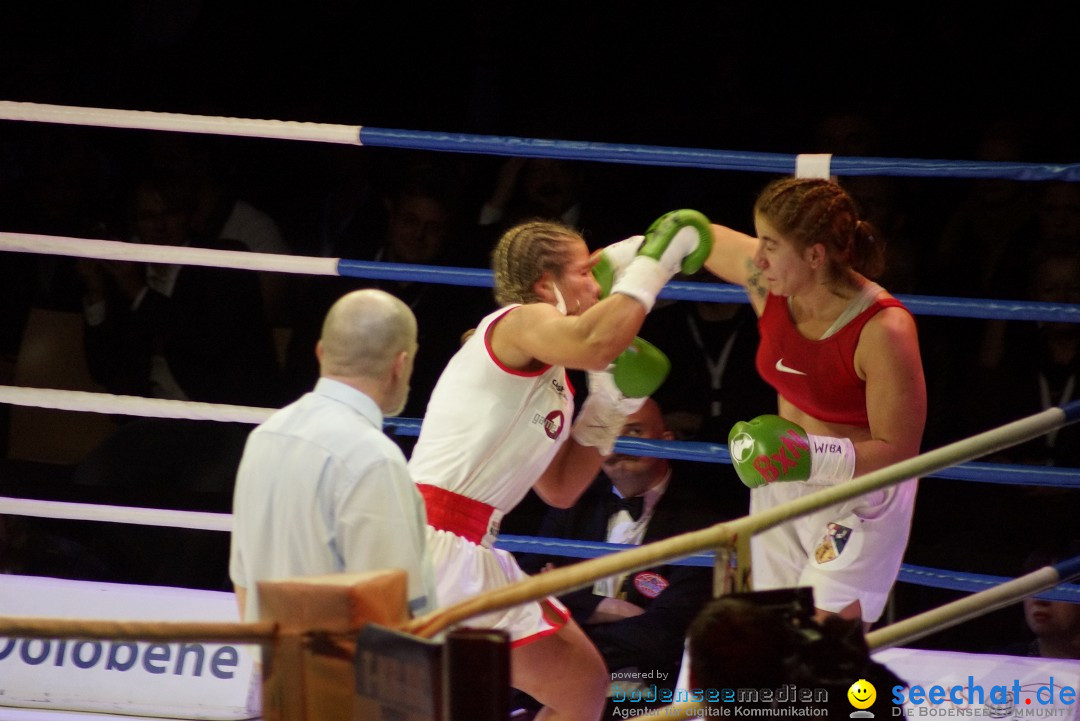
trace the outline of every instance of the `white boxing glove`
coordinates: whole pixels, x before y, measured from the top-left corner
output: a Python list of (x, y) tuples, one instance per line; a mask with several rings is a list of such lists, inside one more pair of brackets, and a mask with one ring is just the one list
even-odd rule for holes
[(603, 455), (610, 455), (628, 416), (641, 408), (647, 398), (630, 398), (624, 395), (616, 385), (611, 371), (614, 366), (603, 371), (588, 371), (587, 376), (589, 393), (572, 427), (571, 437), (581, 445), (595, 447)]
[(610, 244), (601, 250), (597, 261), (593, 268), (592, 272), (600, 287), (600, 299), (606, 298), (611, 292), (612, 287), (636, 256), (645, 238), (645, 235), (638, 235)]
[(669, 212), (653, 223), (646, 233), (633, 259), (614, 279), (611, 292), (629, 295), (641, 303), (647, 311), (651, 311), (658, 293), (675, 274), (680, 272), (690, 275), (700, 270), (710, 253), (713, 241), (711, 227), (707, 218), (696, 210), (683, 209)]

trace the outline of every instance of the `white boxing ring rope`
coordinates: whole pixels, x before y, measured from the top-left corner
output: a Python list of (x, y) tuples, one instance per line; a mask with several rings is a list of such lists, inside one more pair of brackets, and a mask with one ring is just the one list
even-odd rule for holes
[(118, 261), (170, 263), (259, 271), (267, 271), (315, 275), (338, 275), (336, 258), (312, 257), (188, 247), (171, 247), (106, 240), (74, 238), (6, 232), (0, 232), (0, 249), (7, 251), (57, 255)]
[(559, 568), (428, 614), (406, 627), (411, 632), (423, 635), (437, 632), (448, 626), (474, 616), (583, 587), (602, 577), (635, 571), (706, 550), (732, 546), (736, 548), (737, 569), (727, 588), (721, 587), (730, 569), (725, 557), (718, 552), (715, 585), (718, 591), (744, 590), (749, 580), (748, 555), (750, 537), (784, 522), (834, 504), (1018, 444), (1080, 419), (1079, 400), (1066, 407), (1047, 410), (858, 477), (846, 483), (830, 487), (760, 512), (702, 530), (655, 542), (641, 547)]
[(0, 385), (0, 402), (12, 404), (71, 411), (105, 413), (149, 417), (258, 424), (266, 420), (276, 409), (129, 396), (115, 395), (85, 391), (62, 390)]
[[(404, 629), (425, 637), (476, 615), (588, 585), (595, 579), (720, 547), (739, 549), (734, 579), (725, 555), (718, 553), (718, 590), (743, 587), (748, 580), (747, 551), (750, 536), (805, 513), (1022, 442), (1075, 421), (1080, 411), (1076, 404), (1054, 408), (930, 452), (770, 510), (688, 534), (561, 568), (416, 619)], [(0, 119), (298, 140), (362, 145), (363, 126), (339, 126), (285, 121), (214, 118), (166, 113), (78, 108), (0, 101)], [(0, 243), (4, 250), (150, 262), (170, 262), (321, 275), (338, 275), (337, 259), (296, 257), (237, 252), (231, 257), (197, 248), (173, 249), (178, 255), (163, 257), (159, 248), (109, 241), (74, 239), (0, 232)], [(256, 624), (213, 624), (197, 629), (191, 624), (109, 622), (0, 618), (0, 635), (66, 635), (123, 638), (207, 638), (218, 632), (231, 639), (269, 639), (274, 631)], [(938, 608), (925, 620), (910, 619), (919, 629), (902, 628), (888, 635), (889, 627), (870, 635), (871, 646), (881, 648), (974, 615), (991, 604), (973, 595), (962, 609)], [(150, 401), (166, 417), (261, 422), (273, 409), (217, 408), (209, 415), (196, 404), (114, 397), (109, 401), (134, 407)], [(982, 593), (994, 595), (994, 608), (1068, 580), (1057, 573), (1037, 572)], [(1077, 166), (1032, 166), (1012, 164), (1023, 179), (1056, 178), (1070, 180), (1080, 178)], [(513, 155), (551, 155), (538, 144), (497, 142), (481, 150), (463, 147), (461, 151)], [(168, 521), (182, 527), (228, 530), (227, 515), (165, 512), (175, 520), (184, 515), (191, 525)], [(133, 523), (161, 523), (152, 510), (99, 507), (107, 510), (102, 519)], [(48, 404), (47, 389), (25, 389), (37, 397), (33, 400), (19, 395), (24, 389), (3, 388), (0, 402)], [(848, 174), (895, 174), (896, 168), (878, 168), (871, 160), (849, 159)], [(33, 501), (19, 507), (15, 499), (0, 499), (0, 511), (36, 515), (44, 510)], [(615, 162), (674, 164), (649, 159), (649, 148), (636, 148), (634, 153), (603, 158)], [(94, 411), (98, 400), (88, 393), (77, 397), (66, 395), (62, 402)], [(988, 164), (974, 163), (963, 166), (955, 175), (978, 178)], [(80, 504), (48, 504), (67, 515), (55, 517), (74, 518)], [(831, 159), (831, 172), (845, 170), (845, 159)], [(738, 168), (774, 172), (772, 165)]]
[(1063, 563), (1047, 566), (1012, 580), (870, 632), (866, 638), (870, 650), (881, 650), (903, 645), (924, 637), (932, 633), (1012, 604), (1021, 599), (1080, 576), (1080, 557), (1075, 557)]
[[(81, 391), (0, 386), (0, 402), (37, 407), (75, 411), (133, 415), (137, 416), (257, 424), (267, 419), (276, 409), (114, 395)], [(106, 506), (0, 497), (0, 511), (15, 514), (67, 519), (80, 519), (79, 509), (93, 509), (93, 514), (85, 519), (151, 525), (168, 525), (170, 519), (175, 519), (175, 525), (185, 528), (228, 531), (231, 527), (228, 514)], [(975, 447), (973, 456), (966, 446), (960, 454), (956, 444), (940, 448), (918, 457), (930, 456), (933, 467), (916, 472), (922, 476), (1027, 440), (1010, 441), (1013, 429), (1028, 424), (1035, 424), (1022, 430), (1029, 439), (1054, 429), (1040, 430), (1048, 422), (1053, 423), (1058, 409), (1051, 409), (1040, 414), (959, 442)], [(937, 455), (944, 455), (944, 461), (938, 461)], [(910, 459), (904, 463), (912, 463), (917, 459)], [(768, 530), (763, 526), (756, 531)]]
[(161, 112), (78, 107), (0, 100), (0, 120), (9, 120), (89, 126), (198, 133), (319, 142), (376, 147), (407, 148), (528, 157), (547, 157), (632, 164), (721, 169), (795, 174), (801, 167), (810, 167), (815, 175), (918, 175), (959, 178), (1007, 178), (1024, 181), (1049, 180), (1080, 181), (1080, 164), (988, 161), (947, 161), (912, 159), (845, 157), (817, 154), (792, 155), (744, 151), (728, 152), (702, 149), (551, 140), (424, 131), (425, 132), (290, 121), (204, 116)]
[[(406, 277), (413, 282), (438, 282), (447, 284), (491, 287), (491, 270), (315, 257), (267, 253), (125, 243), (120, 241), (6, 232), (0, 230), (0, 252), (18, 252), (111, 260), (185, 264), (225, 268), (327, 276), (344, 276), (394, 280)], [(931, 296), (910, 296), (900, 295), (900, 299), (915, 313), (942, 315), (965, 315), (978, 318), (1008, 318), (1080, 322), (1080, 305), (1034, 301), (1006, 301), (978, 299), (978, 307), (972, 308), (973, 299), (954, 299)], [(710, 302), (745, 302), (745, 292), (740, 288), (725, 284), (697, 283), (672, 280), (657, 297), (672, 300), (702, 300)]]
[(159, 130), (179, 132), (217, 134), (234, 136), (282, 139), (359, 145), (360, 126), (352, 126), (289, 121), (231, 118), (169, 113), (165, 112), (87, 108), (0, 100), (0, 119), (118, 128)]
[(163, 526), (193, 530), (209, 530), (227, 532), (232, 530), (232, 514), (194, 511), (142, 508), (121, 506), (0, 497), (0, 514), (19, 515), (65, 520), (87, 520), (153, 526)]
[[(586, 586), (600, 578), (638, 570), (707, 550), (721, 548), (747, 549), (750, 536), (802, 515), (916, 477), (1029, 440), (1080, 419), (1080, 400), (1061, 408), (1049, 409), (864, 475), (840, 485), (824, 489), (756, 514), (547, 572), (418, 617), (401, 627), (404, 631), (427, 638), (469, 618)], [(970, 597), (954, 609), (941, 608), (933, 615), (934, 627), (977, 615), (980, 608), (991, 610), (1080, 575), (1080, 563), (1071, 564), (1068, 577), (1037, 572)], [(0, 636), (22, 633), (45, 635), (65, 625), (53, 619), (0, 618)], [(737, 553), (737, 569), (730, 588), (743, 588), (748, 580), (747, 553)], [(930, 626), (909, 620), (907, 629), (895, 638), (906, 638), (913, 634), (925, 635)], [(718, 553), (717, 584), (730, 570), (725, 557)], [(80, 633), (93, 632), (95, 622), (77, 621), (70, 625)], [(115, 622), (100, 622), (110, 629), (99, 633), (127, 633)], [(182, 626), (175, 627), (169, 637), (186, 638)], [(887, 647), (890, 635), (878, 636), (880, 646)], [(984, 602), (987, 597), (993, 598), (995, 606)]]

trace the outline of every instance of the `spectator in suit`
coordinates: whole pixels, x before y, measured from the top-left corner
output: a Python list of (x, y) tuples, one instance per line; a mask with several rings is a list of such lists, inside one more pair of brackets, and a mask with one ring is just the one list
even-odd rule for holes
[[(321, 318), (336, 299), (350, 290), (372, 287), (386, 291), (406, 303), (418, 318), (420, 351), (416, 360), (409, 403), (401, 414), (410, 418), (423, 417), (430, 394), (446, 364), (459, 347), (462, 334), (469, 329), (470, 319), (495, 307), (490, 289), (424, 282), (364, 279), (345, 277), (310, 277), (303, 291), (297, 322), (287, 351), (286, 370), (288, 392), (291, 397), (302, 393), (319, 377), (313, 351), (321, 325)], [(449, 169), (418, 163), (409, 167), (383, 195), (386, 217), (383, 227), (369, 238), (341, 237), (331, 254), (336, 257), (393, 263), (444, 266), (457, 264), (457, 252), (460, 241), (460, 202), (455, 177)]]
[[(113, 394), (274, 408), (282, 401), (280, 376), (256, 274), (240, 270), (156, 263), (87, 260), (79, 262), (86, 322), (86, 348), (89, 371), (100, 384)], [(118, 429), (97, 447), (74, 471), (74, 483), (88, 491), (94, 488), (101, 501), (196, 510), (227, 511), (249, 424), (146, 417), (124, 417)], [(122, 526), (102, 532), (113, 539), (115, 557), (131, 571), (124, 581), (227, 589), (227, 540), (216, 532)], [(151, 173), (135, 182), (129, 203), (130, 241), (152, 244), (242, 250), (240, 242), (197, 238), (190, 230), (191, 199), (183, 183)]]
[[(607, 177), (603, 169), (573, 160), (533, 157), (509, 157), (498, 167), (489, 192), (479, 209), (469, 248), (471, 259), (462, 265), (486, 265), (486, 253), (493, 247), (503, 232), (517, 224), (531, 220), (548, 220), (581, 230), (589, 249), (595, 249), (612, 240), (632, 234), (638, 226), (636, 222), (627, 218), (640, 210), (633, 202), (627, 202), (627, 193), (613, 191), (625, 182), (622, 177)], [(638, 220), (646, 226), (651, 220), (647, 213)]]
[[(265, 405), (277, 403), (280, 384), (269, 326), (263, 313), (257, 276), (247, 271), (206, 267), (107, 261), (87, 259), (78, 264), (84, 287), (83, 298), (87, 324), (87, 361), (95, 380), (114, 393), (232, 404)], [(238, 241), (200, 240), (189, 231), (190, 198), (182, 185), (166, 177), (146, 177), (135, 183), (130, 206), (130, 241), (158, 245), (203, 247), (226, 250), (242, 250)]]
[[(145, 151), (157, 172), (170, 175), (185, 184), (191, 202), (188, 221), (195, 235), (208, 240), (219, 239), (239, 242), (243, 249), (259, 253), (290, 254), (291, 250), (275, 217), (248, 201), (241, 179), (242, 164), (227, 151), (229, 145), (216, 136), (181, 133), (154, 133), (148, 136), (148, 146)], [(289, 274), (267, 271), (249, 272), (257, 276), (267, 320), (274, 327), (285, 326), (291, 301), (293, 279)]]
[[(592, 586), (560, 597), (604, 657), (612, 677), (612, 692), (627, 690), (654, 684), (659, 688), (673, 688), (678, 676), (686, 629), (712, 592), (712, 568), (665, 564), (617, 578), (602, 579)], [(539, 536), (627, 544), (644, 544), (725, 521), (717, 498), (718, 484), (711, 488), (666, 459), (632, 456), (616, 452), (605, 459), (603, 472), (572, 508), (551, 510), (541, 522)], [(660, 406), (650, 398), (638, 412), (629, 415), (620, 435), (645, 439), (672, 440), (675, 436), (667, 429)], [(531, 556), (525, 559), (526, 570), (534, 571), (574, 560), (566, 558), (553, 559)], [(609, 701), (608, 714), (614, 710)]]
[(583, 167), (573, 161), (550, 158), (510, 157), (501, 167), (491, 194), (482, 207), (478, 221), (481, 226), (490, 226), (500, 232), (521, 222), (537, 218), (557, 221), (576, 228), (580, 224), (582, 208), (581, 194), (584, 183)]

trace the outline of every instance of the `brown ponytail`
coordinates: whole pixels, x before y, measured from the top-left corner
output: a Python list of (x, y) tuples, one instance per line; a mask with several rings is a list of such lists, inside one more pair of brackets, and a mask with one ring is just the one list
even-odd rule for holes
[(886, 264), (885, 241), (880, 236), (877, 230), (869, 221), (860, 220), (856, 223), (851, 256), (851, 265), (855, 270), (868, 278), (876, 278), (881, 276), (885, 270)]

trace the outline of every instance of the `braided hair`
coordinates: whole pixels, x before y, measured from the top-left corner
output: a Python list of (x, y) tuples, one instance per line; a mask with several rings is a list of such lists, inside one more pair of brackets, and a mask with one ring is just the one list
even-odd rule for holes
[(830, 180), (811, 178), (782, 178), (768, 184), (755, 201), (754, 213), (765, 218), (785, 237), (805, 248), (818, 243), (823, 244), (834, 266), (849, 267), (870, 278), (879, 277), (885, 268), (885, 245), (876, 229), (867, 221), (859, 219), (855, 201), (843, 188)]
[(495, 299), (500, 306), (516, 303), (537, 302), (539, 298), (534, 291), (535, 284), (546, 271), (557, 277), (561, 275), (568, 257), (567, 242), (581, 239), (581, 234), (569, 227), (552, 221), (529, 221), (510, 228), (502, 235), (493, 252), (492, 260)]

